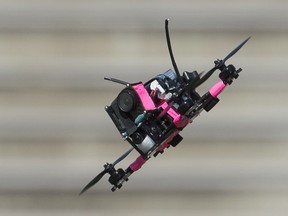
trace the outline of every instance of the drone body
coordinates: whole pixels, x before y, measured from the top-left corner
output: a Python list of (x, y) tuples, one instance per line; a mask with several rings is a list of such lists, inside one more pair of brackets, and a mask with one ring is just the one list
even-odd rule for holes
[[(164, 73), (157, 76), (145, 83), (140, 82), (132, 84), (115, 78), (105, 77), (106, 81), (107, 80), (124, 85), (126, 86), (112, 102), (110, 106), (106, 106), (105, 109), (123, 138), (131, 145), (131, 148), (113, 163), (105, 163), (103, 171), (99, 174), (79, 193), (83, 193), (95, 184), (106, 174), (110, 174), (109, 181), (113, 186), (112, 191), (119, 189), (132, 173), (140, 169), (144, 163), (152, 157), (164, 152), (164, 149), (177, 146), (182, 140), (180, 132), (200, 114), (204, 110), (208, 112), (219, 102), (218, 95), (239, 76), (240, 69), (236, 70), (232, 64), (226, 66), (225, 62), (237, 52), (250, 38), (245, 40), (222, 60), (216, 60), (213, 68), (202, 76), (197, 71), (179, 73), (172, 51), (168, 29), (168, 20), (166, 20), (165, 25), (167, 43), (174, 70), (169, 70)], [(216, 70), (220, 70), (219, 77), (220, 81), (211, 87), (209, 91), (201, 96), (196, 92), (196, 88), (208, 79)], [(134, 149), (139, 153), (139, 157), (124, 170), (120, 168), (116, 170), (114, 166), (124, 159)]]

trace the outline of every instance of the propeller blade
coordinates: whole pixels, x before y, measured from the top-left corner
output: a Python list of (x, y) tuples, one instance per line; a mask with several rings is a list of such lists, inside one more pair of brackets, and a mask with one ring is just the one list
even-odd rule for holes
[(113, 165), (113, 167), (127, 157), (131, 152), (134, 148), (133, 147), (130, 149), (122, 155), (115, 161), (114, 161), (112, 165)]
[(236, 53), (244, 46), (251, 37), (252, 36), (249, 37), (240, 44), (226, 56), (223, 60), (223, 64)]
[[(179, 95), (180, 96), (186, 92), (188, 92), (192, 90), (193, 88), (194, 90), (197, 83), (201, 80), (198, 80), (192, 83), (190, 83), (184, 87), (181, 91)], [(201, 75), (205, 72), (203, 70), (200, 74), (199, 72), (199, 76), (203, 76)]]
[(192, 88), (196, 88), (206, 81), (216, 70), (217, 69), (219, 69), (224, 63), (225, 65), (225, 62), (235, 54), (244, 46), (251, 37), (251, 36), (249, 37), (240, 44), (225, 57), (222, 61), (220, 60), (218, 64), (217, 64), (209, 71), (205, 74), (204, 75), (199, 81), (194, 84)]
[(79, 194), (79, 196), (83, 194), (86, 191), (93, 186), (99, 181), (100, 181), (105, 174), (109, 172), (110, 169), (111, 171), (111, 168), (115, 168), (113, 167), (125, 158), (131, 153), (134, 148), (133, 147), (127, 151), (122, 155), (115, 161), (113, 162), (115, 163), (111, 164), (104, 165), (105, 169), (100, 173), (85, 186)]
[(200, 78), (204, 73), (204, 71), (201, 71), (199, 74)]
[(85, 186), (79, 194), (79, 196), (81, 195), (86, 191), (93, 186), (107, 173), (109, 172), (107, 171), (109, 170), (105, 169), (100, 173)]
[(214, 66), (211, 70), (204, 74), (203, 77), (199, 78), (201, 79), (199, 80), (194, 84), (192, 88), (196, 88), (206, 81), (206, 79), (207, 81), (209, 77), (215, 72), (218, 67), (216, 66)]

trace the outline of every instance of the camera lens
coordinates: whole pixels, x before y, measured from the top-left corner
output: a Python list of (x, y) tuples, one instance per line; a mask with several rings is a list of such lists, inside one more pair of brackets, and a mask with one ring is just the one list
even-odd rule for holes
[(134, 93), (130, 90), (123, 90), (118, 96), (117, 101), (118, 107), (124, 112), (129, 112), (133, 109), (134, 105)]

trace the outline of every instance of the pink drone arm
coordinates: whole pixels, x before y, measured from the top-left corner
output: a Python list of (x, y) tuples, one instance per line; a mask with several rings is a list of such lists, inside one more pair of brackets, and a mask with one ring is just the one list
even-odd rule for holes
[(139, 170), (146, 161), (141, 155), (131, 164), (130, 165), (129, 167), (133, 172)]
[(215, 98), (223, 91), (226, 86), (223, 82), (224, 81), (220, 81), (214, 85), (210, 88), (209, 92), (211, 95), (212, 96)]

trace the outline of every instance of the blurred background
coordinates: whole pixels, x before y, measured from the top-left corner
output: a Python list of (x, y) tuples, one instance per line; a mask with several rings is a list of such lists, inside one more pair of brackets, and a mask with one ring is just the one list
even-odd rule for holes
[[(18, 216), (131, 215), (189, 215), (206, 216), (287, 215), (288, 211), (288, 138), (287, 127), (288, 113), (287, 109), (288, 49), (288, 2), (284, 0), (214, 1), (210, 0), (194, 1), (183, 0), (173, 1), (157, 0), (153, 1), (55, 0), (0, 0), (0, 215)], [(149, 161), (139, 173), (135, 173), (119, 192), (112, 193), (106, 178), (80, 198), (77, 194), (91, 179), (101, 171), (105, 162), (111, 162), (129, 148), (129, 144), (123, 141), (104, 109), (116, 96), (123, 87), (103, 80), (105, 75), (133, 82), (144, 81), (172, 67), (167, 50), (164, 31), (164, 18), (170, 18), (170, 31), (175, 58), (181, 71), (208, 71), (216, 58), (223, 58), (244, 39), (251, 35), (251, 40), (228, 62), (244, 69), (239, 78), (220, 97), (220, 102), (210, 113), (204, 113), (182, 132), (184, 140), (177, 148), (167, 150), (165, 154)], [(203, 93), (218, 80), (216, 74), (198, 90)], [(133, 153), (120, 164), (124, 169), (138, 154)]]

